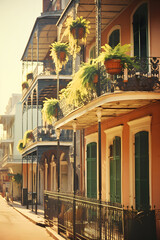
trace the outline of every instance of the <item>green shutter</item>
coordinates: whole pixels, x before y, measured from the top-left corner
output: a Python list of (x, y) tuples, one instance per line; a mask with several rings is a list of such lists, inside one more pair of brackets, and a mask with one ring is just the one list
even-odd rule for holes
[(114, 202), (121, 203), (121, 138), (116, 136), (113, 141), (113, 158), (111, 158), (110, 163), (110, 201), (114, 203)]
[(94, 142), (87, 145), (87, 197), (92, 198), (97, 198), (97, 144)]
[(135, 189), (136, 205), (136, 209), (139, 210), (143, 210), (148, 208), (149, 206), (149, 160), (148, 141), (148, 132), (144, 131), (140, 132), (135, 135)]
[(145, 3), (138, 8), (133, 17), (133, 28), (134, 46), (134, 56), (140, 57), (144, 57), (144, 58), (148, 56), (148, 11), (147, 4)]

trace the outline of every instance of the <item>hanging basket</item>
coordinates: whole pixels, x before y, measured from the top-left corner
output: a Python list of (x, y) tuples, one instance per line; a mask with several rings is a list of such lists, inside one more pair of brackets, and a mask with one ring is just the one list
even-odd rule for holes
[(106, 60), (104, 63), (104, 64), (106, 68), (107, 73), (108, 73), (112, 75), (116, 74), (120, 74), (122, 70), (122, 66), (121, 61), (120, 59), (109, 59), (111, 60)]
[(71, 31), (72, 34), (75, 39), (79, 39), (79, 40), (83, 38), (84, 38), (85, 33), (85, 29), (82, 27), (78, 28), (77, 26), (77, 28), (73, 28)]
[(95, 74), (93, 78), (93, 83), (97, 84), (98, 82), (98, 74)]
[(28, 132), (26, 138), (30, 140), (33, 140), (34, 137), (33, 132)]
[(65, 61), (66, 57), (66, 53), (62, 51), (60, 52), (59, 53), (59, 57), (58, 55), (60, 62), (61, 62)]

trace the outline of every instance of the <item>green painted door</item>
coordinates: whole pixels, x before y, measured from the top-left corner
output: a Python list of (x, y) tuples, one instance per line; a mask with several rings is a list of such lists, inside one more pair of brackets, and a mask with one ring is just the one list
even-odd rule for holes
[(149, 161), (148, 136), (148, 132), (146, 131), (142, 131), (135, 134), (135, 190), (136, 208), (137, 210), (141, 210), (148, 209), (149, 205)]
[(93, 142), (87, 145), (87, 197), (92, 198), (97, 198), (97, 143)]
[(147, 3), (144, 3), (138, 8), (133, 17), (133, 29), (134, 47), (134, 56), (144, 58), (148, 56), (148, 10)]
[(121, 203), (121, 138), (117, 136), (116, 136), (113, 141), (113, 157), (110, 158), (110, 201), (114, 203)]

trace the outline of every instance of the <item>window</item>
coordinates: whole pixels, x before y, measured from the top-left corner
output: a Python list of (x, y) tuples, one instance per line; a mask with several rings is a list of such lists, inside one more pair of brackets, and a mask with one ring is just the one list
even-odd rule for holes
[(123, 124), (119, 126), (108, 129), (104, 131), (106, 135), (106, 157), (107, 155), (106, 162), (106, 201), (109, 201), (113, 203), (122, 203), (123, 205), (122, 196), (122, 188), (121, 184), (122, 172), (122, 144), (121, 140), (122, 138)]
[(121, 30), (117, 29), (115, 30), (110, 34), (109, 39), (109, 44), (113, 49), (119, 42), (120, 44), (120, 31)]
[(130, 163), (130, 207), (132, 206), (138, 210), (142, 210), (146, 209), (150, 205), (152, 205), (151, 192), (151, 170), (150, 166), (151, 162), (151, 146), (150, 142), (151, 128), (151, 121), (152, 117), (151, 116), (147, 116), (142, 118), (130, 121), (128, 124), (130, 128), (130, 157), (129, 155)]
[(113, 156), (110, 157), (110, 201), (113, 203), (121, 203), (121, 138), (117, 136), (115, 136), (115, 138), (113, 140), (113, 147), (112, 150), (114, 151), (110, 153), (113, 153)]
[(95, 59), (96, 57), (96, 46), (93, 46), (90, 51), (90, 59)]
[(148, 56), (148, 11), (147, 4), (145, 3), (140, 6), (134, 14), (133, 17), (133, 32), (134, 50), (134, 56), (140, 57), (144, 57), (144, 58)]
[(136, 209), (139, 210), (144, 210), (149, 208), (149, 158), (148, 139), (148, 132), (146, 131), (142, 131), (135, 134), (135, 193)]
[(92, 198), (97, 198), (97, 144), (96, 142), (92, 142), (87, 145), (87, 197)]

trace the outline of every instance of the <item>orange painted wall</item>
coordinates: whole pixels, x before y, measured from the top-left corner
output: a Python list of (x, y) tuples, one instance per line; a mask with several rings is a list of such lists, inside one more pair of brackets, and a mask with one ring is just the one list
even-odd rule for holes
[[(156, 208), (160, 208), (160, 189), (159, 187), (160, 183), (160, 179), (159, 175), (160, 171), (160, 140), (159, 142), (160, 136), (160, 103), (155, 103), (150, 105), (134, 111), (128, 114), (122, 115), (124, 116), (114, 118), (107, 121), (102, 122), (102, 127), (101, 125), (102, 133), (101, 135), (102, 139), (102, 177), (102, 197), (105, 201), (106, 191), (105, 193), (106, 185), (106, 147), (106, 136), (104, 130), (123, 124), (122, 147), (122, 170), (123, 168), (122, 177), (122, 184), (123, 194), (122, 192), (123, 203), (125, 207), (129, 206), (129, 195), (130, 189), (129, 182), (130, 184), (129, 173), (129, 127), (127, 123), (132, 120), (144, 117), (152, 114), (151, 135), (151, 168), (152, 174), (151, 181), (152, 193), (151, 191), (152, 197), (152, 207), (156, 206)], [(97, 131), (97, 126), (93, 126), (85, 130), (85, 135), (88, 135)]]
[[(148, 10), (149, 23), (149, 27), (148, 25), (149, 31), (148, 35), (149, 41), (149, 47), (150, 51), (149, 56), (154, 56), (159, 57), (160, 55), (160, 46), (159, 42), (160, 34), (160, 16), (159, 12), (160, 6), (160, 1), (158, 0), (151, 0), (145, 1), (139, 0), (135, 0), (129, 5), (125, 11), (124, 11), (112, 22), (110, 24), (102, 33), (101, 45), (103, 46), (104, 44), (108, 43), (107, 40), (108, 35), (112, 28), (117, 25), (120, 25), (121, 31), (121, 45), (130, 43), (133, 44), (132, 27), (132, 17), (135, 11), (141, 4), (141, 3), (148, 2), (148, 6), (149, 12)], [(90, 49), (93, 45), (93, 43), (90, 43), (92, 44), (87, 46), (86, 52), (87, 60), (89, 57), (89, 53)]]
[(150, 32), (150, 44), (151, 48), (150, 55), (153, 56), (160, 57), (160, 46), (159, 42), (160, 34), (160, 1), (158, 0), (150, 0), (150, 25), (151, 23)]

